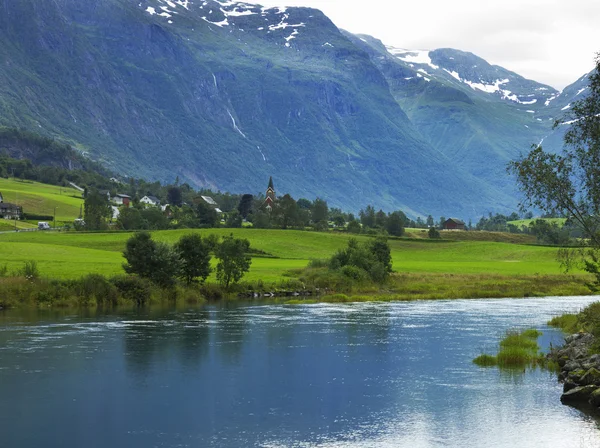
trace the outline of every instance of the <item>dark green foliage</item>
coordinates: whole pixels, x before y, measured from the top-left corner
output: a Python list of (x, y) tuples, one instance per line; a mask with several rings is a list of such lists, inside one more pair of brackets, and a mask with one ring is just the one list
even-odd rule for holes
[(203, 283), (210, 274), (212, 270), (210, 264), (210, 245), (205, 242), (199, 234), (190, 234), (182, 236), (176, 244), (175, 249), (179, 257), (180, 263), (180, 268), (179, 277), (185, 281), (188, 285), (194, 282)]
[(172, 286), (180, 269), (180, 263), (178, 255), (172, 248), (163, 243), (153, 241), (150, 234), (146, 232), (138, 232), (128, 239), (123, 255), (127, 261), (123, 266), (125, 272), (149, 279), (153, 282), (164, 287)]
[(326, 201), (320, 198), (317, 198), (313, 201), (311, 209), (312, 217), (312, 222), (315, 223), (327, 222), (329, 218), (329, 212), (328, 205)]
[(148, 224), (142, 216), (141, 212), (138, 208), (132, 207), (122, 207), (118, 217), (116, 223), (119, 229), (126, 230), (144, 230), (148, 229)]
[(252, 209), (253, 199), (253, 195), (249, 194), (244, 194), (241, 198), (239, 203), (237, 209), (239, 213), (242, 217), (243, 219), (247, 219)]
[(431, 239), (437, 239), (441, 238), (440, 232), (434, 227), (430, 227), (430, 228), (428, 232), (428, 237)]
[(203, 228), (207, 228), (218, 227), (220, 220), (218, 215), (215, 209), (210, 205), (205, 202), (199, 198), (195, 208), (197, 222), (197, 226)]
[[(524, 206), (536, 207), (547, 213), (566, 217), (582, 230), (590, 249), (579, 251), (585, 269), (596, 277), (596, 285), (600, 285), (600, 272), (597, 252), (600, 248), (600, 170), (600, 55), (596, 60), (596, 71), (589, 76), (589, 88), (586, 96), (574, 103), (565, 118), (556, 122), (555, 127), (570, 126), (564, 136), (564, 148), (562, 153), (558, 154), (546, 152), (541, 146), (535, 145), (528, 155), (509, 164), (508, 170), (516, 176), (519, 187), (525, 196)], [(566, 261), (574, 258), (568, 254)]]
[(87, 193), (84, 203), (84, 219), (86, 224), (86, 228), (90, 230), (105, 230), (108, 226), (107, 221), (112, 215), (112, 210), (110, 206), (106, 195), (98, 193), (98, 192), (94, 190)]
[(33, 260), (28, 260), (30, 261), (25, 261), (23, 267), (20, 272), (21, 276), (22, 276), (29, 280), (36, 280), (40, 275), (39, 269), (37, 263), (37, 261)]
[(556, 245), (567, 245), (570, 241), (569, 228), (567, 227), (558, 226), (556, 223), (541, 219), (537, 219), (530, 223), (529, 228), (530, 233), (536, 236), (537, 240), (542, 243)]
[(360, 234), (362, 229), (360, 222), (356, 220), (351, 220), (348, 224), (346, 228), (349, 233)]
[(216, 247), (215, 255), (218, 260), (216, 276), (218, 280), (225, 289), (229, 289), (230, 285), (239, 281), (250, 268), (251, 262), (251, 257), (247, 254), (250, 248), (250, 244), (247, 239), (235, 238), (231, 235), (223, 238), (222, 242)]
[(273, 221), (284, 230), (291, 227), (301, 227), (302, 225), (300, 210), (296, 202), (289, 194), (285, 194), (285, 195), (277, 199), (271, 213)]
[(53, 215), (46, 215), (30, 213), (23, 213), (23, 219), (27, 220), (38, 221), (53, 221), (54, 217)]
[(142, 209), (141, 214), (142, 219), (147, 223), (147, 228), (151, 230), (165, 230), (169, 228), (169, 221), (166, 215), (160, 208), (156, 207), (150, 207), (148, 208)]
[(241, 228), (242, 226), (242, 217), (237, 211), (233, 211), (228, 214), (225, 226), (229, 228)]
[(368, 278), (377, 283), (383, 283), (392, 271), (391, 250), (386, 240), (380, 238), (360, 244), (355, 238), (350, 239), (346, 248), (340, 250), (333, 255), (329, 262), (329, 268), (332, 270), (340, 270), (350, 278), (355, 280)]
[(182, 199), (183, 197), (181, 188), (177, 186), (172, 186), (168, 188), (167, 193), (167, 200), (168, 204), (178, 207), (182, 205)]
[(132, 275), (130, 276), (123, 276), (115, 277), (111, 280), (119, 292), (125, 299), (134, 303), (139, 306), (142, 306), (149, 302), (151, 295), (151, 286), (148, 279)]
[(376, 223), (375, 210), (372, 205), (368, 205), (364, 210), (361, 209), (359, 213), (360, 221), (363, 227), (371, 228), (375, 227)]
[(251, 221), (254, 227), (260, 229), (267, 229), (272, 227), (271, 222), (271, 213), (263, 210), (258, 210), (250, 216), (252, 216)]
[(386, 229), (389, 234), (393, 236), (402, 236), (404, 233), (404, 228), (406, 217), (402, 212), (398, 211), (388, 214), (386, 225)]
[(104, 305), (113, 306), (117, 305), (118, 299), (118, 290), (114, 283), (112, 283), (104, 276), (97, 274), (88, 274), (80, 279), (78, 283), (80, 289), (79, 294), (81, 304), (88, 304), (91, 300), (95, 301), (97, 305), (102, 306)]

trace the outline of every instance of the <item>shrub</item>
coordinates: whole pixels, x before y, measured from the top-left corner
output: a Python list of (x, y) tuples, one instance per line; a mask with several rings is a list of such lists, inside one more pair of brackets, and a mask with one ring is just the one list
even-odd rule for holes
[[(387, 278), (392, 269), (391, 250), (389, 245), (385, 239), (379, 238), (362, 244), (353, 238), (348, 241), (348, 247), (337, 251), (331, 258), (329, 262), (329, 270), (341, 270), (347, 266), (352, 266), (367, 273), (374, 282), (379, 283), (383, 283)], [(345, 271), (350, 278), (359, 278), (359, 272), (355, 269), (347, 269)]]
[(219, 284), (208, 283), (200, 286), (199, 290), (202, 295), (208, 300), (218, 300), (223, 298), (223, 291)]
[(116, 286), (103, 276), (98, 274), (88, 274), (87, 276), (83, 277), (79, 280), (80, 297), (82, 302), (86, 304), (91, 300), (96, 300), (97, 305), (101, 306), (105, 304), (113, 306), (117, 304), (118, 300), (118, 291)]
[(21, 276), (29, 280), (36, 280), (40, 276), (39, 270), (37, 265), (37, 261), (33, 260), (30, 260), (25, 262), (23, 267), (20, 272)]
[(495, 356), (490, 355), (486, 354), (482, 354), (474, 359), (473, 362), (474, 363), (479, 366), (484, 367), (494, 366), (497, 365), (497, 360)]
[(148, 280), (135, 276), (120, 276), (118, 277), (113, 277), (111, 281), (115, 286), (124, 299), (131, 301), (138, 306), (142, 306), (148, 302), (151, 296), (152, 290)]
[(369, 274), (363, 269), (356, 266), (351, 265), (347, 265), (342, 267), (340, 271), (344, 276), (357, 282), (363, 282), (369, 280)]

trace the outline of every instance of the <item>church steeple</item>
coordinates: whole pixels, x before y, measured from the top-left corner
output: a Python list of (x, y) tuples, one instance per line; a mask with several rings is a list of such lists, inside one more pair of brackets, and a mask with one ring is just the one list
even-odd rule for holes
[(272, 208), (276, 198), (276, 195), (273, 182), (272, 176), (270, 176), (268, 187), (265, 194), (266, 198), (264, 204), (265, 208), (270, 211)]

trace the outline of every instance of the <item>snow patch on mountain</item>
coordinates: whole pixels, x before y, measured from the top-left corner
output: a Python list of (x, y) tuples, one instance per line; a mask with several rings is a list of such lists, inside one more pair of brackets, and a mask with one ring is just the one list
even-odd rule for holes
[(400, 60), (407, 63), (412, 64), (418, 64), (427, 65), (436, 70), (440, 67), (434, 64), (433, 64), (431, 59), (429, 55), (430, 52), (427, 50), (411, 50), (401, 49), (391, 46), (386, 46), (387, 51), (396, 57)]

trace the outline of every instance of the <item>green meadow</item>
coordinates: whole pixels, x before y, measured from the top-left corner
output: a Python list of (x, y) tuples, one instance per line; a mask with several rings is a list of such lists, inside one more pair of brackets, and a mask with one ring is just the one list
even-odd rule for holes
[[(72, 188), (49, 185), (31, 181), (26, 181), (0, 178), (0, 191), (5, 202), (14, 203), (22, 207), (24, 212), (42, 215), (54, 216), (56, 210), (56, 218), (57, 222), (71, 222), (80, 215), (80, 207), (84, 204), (80, 192)], [(0, 231), (9, 230), (14, 229), (15, 223), (11, 221), (0, 220)], [(24, 228), (37, 227), (36, 223), (17, 222), (17, 228)]]
[[(586, 294), (585, 274), (563, 275), (556, 260), (557, 248), (532, 245), (535, 240), (533, 236), (488, 232), (441, 232), (441, 240), (431, 240), (424, 229), (408, 229), (404, 238), (389, 238), (395, 273), (387, 286), (350, 291), (349, 300), (360, 299), (356, 294), (369, 293), (368, 299), (387, 300), (468, 297), (495, 297), (558, 294)], [(0, 237), (0, 268), (7, 267), (8, 273), (21, 269), (26, 261), (35, 260), (42, 276), (51, 279), (76, 279), (92, 272), (109, 276), (123, 273), (123, 250), (131, 232), (86, 233), (82, 232), (13, 232), (16, 222), (0, 220)], [(184, 234), (191, 233), (226, 235), (231, 234), (248, 239), (254, 252), (251, 270), (243, 280), (251, 282), (280, 283), (301, 275), (301, 271), (312, 259), (326, 259), (347, 244), (349, 237), (364, 240), (370, 237), (334, 232), (320, 232), (242, 228), (238, 229), (178, 230), (153, 232), (155, 240), (174, 243)], [(0, 179), (0, 189), (6, 202), (12, 202), (22, 206), (27, 213), (53, 215), (56, 209), (57, 222), (70, 222), (79, 215), (82, 202), (79, 192), (74, 189), (12, 179)], [(38, 222), (16, 221), (17, 229), (36, 227)]]
[[(400, 275), (414, 274), (415, 278), (430, 275), (445, 276), (460, 275), (502, 278), (536, 276), (560, 276), (561, 271), (555, 259), (557, 248), (486, 241), (466, 241), (411, 239), (390, 239), (394, 270)], [(107, 275), (122, 273), (122, 253), (127, 239), (131, 236), (131, 232), (86, 233), (80, 232), (50, 232), (5, 233), (0, 235), (0, 266), (6, 265), (9, 271), (19, 269), (26, 260), (37, 260), (41, 275), (53, 278), (76, 278), (91, 272)], [(244, 229), (218, 229), (159, 231), (152, 233), (156, 240), (174, 243), (184, 234), (191, 233), (226, 235), (231, 233), (249, 240), (252, 248), (261, 253), (254, 256), (251, 269), (246, 279), (252, 281), (276, 282), (288, 278), (291, 270), (305, 267), (311, 259), (329, 258), (336, 251), (346, 245), (350, 235), (331, 232), (327, 233), (303, 231)], [(361, 241), (367, 236), (356, 236)]]

